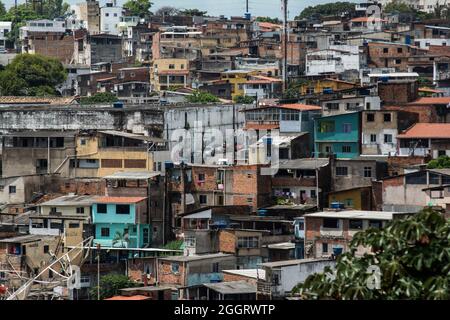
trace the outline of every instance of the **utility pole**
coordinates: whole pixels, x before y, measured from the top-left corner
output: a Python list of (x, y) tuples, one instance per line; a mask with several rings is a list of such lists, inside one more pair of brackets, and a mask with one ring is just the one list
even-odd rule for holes
[(101, 245), (99, 244), (97, 244), (97, 297), (99, 301), (100, 299), (100, 253)]
[(288, 4), (288, 0), (280, 0), (282, 1), (283, 21), (283, 70), (283, 92), (286, 92), (287, 88), (288, 77), (287, 74), (287, 54), (288, 32), (288, 7), (287, 9)]
[(249, 0), (246, 0), (246, 13), (250, 12), (249, 11)]

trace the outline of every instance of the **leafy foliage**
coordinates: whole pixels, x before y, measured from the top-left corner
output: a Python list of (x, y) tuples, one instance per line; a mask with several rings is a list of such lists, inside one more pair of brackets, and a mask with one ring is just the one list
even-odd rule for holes
[(36, 54), (18, 54), (12, 61), (0, 74), (0, 94), (5, 95), (30, 96), (45, 96), (58, 94), (55, 87), (63, 82), (67, 76), (66, 71), (63, 66), (58, 60)]
[(175, 241), (168, 242), (164, 247), (164, 249), (173, 250), (181, 250), (183, 245), (183, 241), (181, 240), (173, 240)]
[(249, 96), (239, 95), (241, 96), (235, 96), (233, 100), (234, 100), (235, 103), (242, 104), (251, 104), (255, 101), (255, 97)]
[[(101, 300), (112, 297), (118, 294), (120, 289), (135, 287), (136, 283), (130, 280), (127, 276), (118, 274), (108, 274), (100, 278), (100, 298)], [(91, 288), (90, 293), (92, 299), (96, 299), (98, 295), (98, 286), (94, 286), (96, 287)]]
[[(337, 260), (335, 271), (328, 267), (321, 273), (314, 274), (308, 277), (303, 284), (298, 285), (293, 291), (304, 298), (321, 299), (385, 299), (389, 300), (398, 299), (450, 299), (450, 222), (439, 213), (428, 208), (416, 214), (402, 219), (396, 219), (392, 221), (383, 229), (371, 229), (355, 234), (351, 244), (351, 251), (339, 256)], [(368, 272), (370, 266), (376, 266), (380, 268), (380, 281), (379, 288), (370, 289), (368, 285), (373, 276)], [(372, 248), (372, 252), (361, 257), (355, 256), (357, 246)]]
[(178, 13), (181, 15), (190, 16), (205, 16), (207, 15), (207, 11), (202, 11), (198, 9), (184, 9), (186, 10), (182, 10)]
[(427, 167), (429, 169), (439, 169), (450, 168), (450, 157), (446, 156), (441, 156), (437, 158), (439, 159), (434, 159), (428, 162)]
[(118, 101), (118, 98), (113, 93), (107, 92), (103, 92), (101, 93), (96, 93), (95, 95), (88, 97), (81, 97), (80, 99), (80, 103), (83, 104), (94, 104), (109, 103), (113, 103)]
[(217, 102), (221, 101), (215, 96), (207, 92), (203, 92), (197, 90), (193, 92), (193, 94), (187, 97), (187, 101), (191, 103), (208, 103)]
[(296, 20), (307, 18), (314, 16), (322, 16), (339, 15), (345, 12), (352, 12), (356, 9), (354, 8), (355, 4), (350, 2), (336, 2), (330, 3), (322, 4), (314, 6), (309, 6), (302, 11), (299, 16), (295, 17)]
[(119, 231), (117, 231), (112, 241), (113, 248), (116, 244), (119, 244), (119, 247), (124, 248), (125, 248), (128, 246), (129, 238), (127, 233), (123, 233)]
[(265, 17), (257, 17), (256, 20), (258, 22), (266, 22), (276, 24), (282, 24), (282, 22), (279, 18)]
[(395, 1), (391, 1), (393, 2), (390, 2), (384, 6), (383, 7), (383, 12), (388, 13), (415, 13), (416, 10), (411, 6), (403, 2)]
[(6, 9), (4, 4), (2, 4), (4, 3), (0, 1), (0, 17), (3, 17), (6, 13)]
[(124, 3), (123, 8), (126, 9), (128, 14), (132, 16), (139, 16), (140, 18), (144, 18), (150, 15), (150, 9), (153, 4), (150, 0), (128, 0), (128, 1)]

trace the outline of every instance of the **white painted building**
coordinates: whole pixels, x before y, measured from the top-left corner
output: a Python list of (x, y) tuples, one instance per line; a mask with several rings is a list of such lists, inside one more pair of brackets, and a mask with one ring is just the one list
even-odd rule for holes
[(423, 39), (415, 39), (414, 42), (416, 46), (422, 49), (429, 49), (430, 46), (450, 46), (450, 39), (444, 38), (429, 38)]
[(103, 33), (111, 34), (115, 35), (119, 35), (119, 25), (121, 21), (121, 17), (123, 16), (123, 7), (117, 5), (115, 0), (109, 1), (106, 4), (106, 5), (100, 8), (100, 32)]
[(7, 35), (11, 30), (12, 26), (12, 22), (6, 21), (0, 21), (0, 49), (4, 49), (6, 44), (7, 39)]
[(265, 272), (265, 280), (258, 280), (258, 294), (266, 294), (275, 297), (283, 297), (289, 294), (296, 285), (305, 281), (308, 276), (315, 273), (323, 272), (324, 268), (328, 266), (330, 267), (334, 267), (336, 261), (327, 259), (300, 259), (296, 260), (289, 260), (273, 262), (262, 263), (261, 267)]
[(20, 40), (24, 40), (28, 35), (29, 32), (58, 32), (62, 33), (66, 31), (67, 28), (65, 20), (55, 20), (43, 19), (41, 20), (35, 20), (27, 21), (26, 26), (20, 27), (19, 32), (19, 36)]
[[(437, 5), (442, 5), (446, 6), (446, 5), (450, 4), (450, 0), (398, 0), (398, 2), (404, 3), (410, 6), (419, 11), (430, 13), (433, 13)], [(387, 5), (389, 3), (393, 2), (393, 0), (378, 0), (378, 1), (383, 7)]]
[(322, 50), (318, 50), (307, 53), (306, 58), (306, 75), (317, 75), (329, 73), (341, 73), (348, 70), (355, 70), (359, 71), (360, 67), (360, 59), (359, 48), (358, 46), (344, 45), (331, 45), (329, 49)]

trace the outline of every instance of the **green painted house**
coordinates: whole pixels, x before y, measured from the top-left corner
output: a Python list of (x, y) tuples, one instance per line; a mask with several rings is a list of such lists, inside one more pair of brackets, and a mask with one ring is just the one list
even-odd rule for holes
[(315, 119), (314, 130), (315, 157), (327, 157), (334, 154), (337, 158), (354, 158), (360, 155), (361, 149), (361, 112), (352, 112), (335, 115), (326, 116)]

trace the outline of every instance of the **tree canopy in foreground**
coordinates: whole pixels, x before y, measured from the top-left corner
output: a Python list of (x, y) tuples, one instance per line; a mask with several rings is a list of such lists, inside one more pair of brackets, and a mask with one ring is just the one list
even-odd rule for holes
[[(430, 209), (426, 209), (421, 212), (403, 219), (395, 219), (382, 229), (370, 229), (356, 234), (351, 243), (351, 252), (339, 255), (334, 272), (328, 267), (321, 273), (314, 274), (308, 277), (303, 284), (298, 285), (292, 292), (306, 299), (336, 299), (340, 300), (361, 299), (450, 299), (450, 222), (439, 213)], [(355, 256), (356, 248), (360, 245), (372, 248), (372, 252), (361, 257)], [(377, 286), (374, 276), (370, 271), (379, 268), (379, 282)]]
[(67, 75), (66, 71), (60, 61), (56, 59), (47, 57), (37, 54), (18, 54), (6, 67), (0, 74), (0, 95), (30, 96), (51, 96), (57, 94), (56, 86), (60, 84), (66, 79)]

